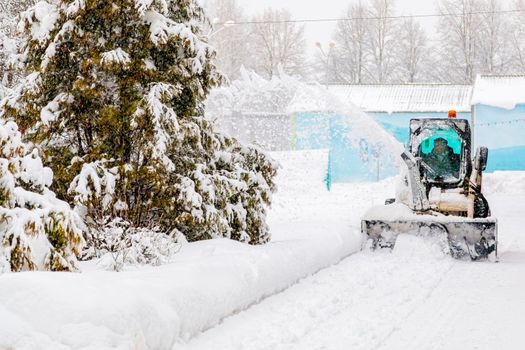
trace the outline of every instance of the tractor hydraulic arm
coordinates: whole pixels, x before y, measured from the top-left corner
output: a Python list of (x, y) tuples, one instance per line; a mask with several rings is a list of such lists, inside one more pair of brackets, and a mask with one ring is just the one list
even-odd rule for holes
[(430, 209), (430, 204), (427, 196), (426, 189), (422, 181), (420, 170), (420, 164), (421, 160), (419, 158), (415, 158), (413, 155), (406, 151), (400, 155), (406, 164), (408, 169), (408, 177), (409, 187), (411, 194), (411, 199), (410, 208), (413, 210), (422, 212)]

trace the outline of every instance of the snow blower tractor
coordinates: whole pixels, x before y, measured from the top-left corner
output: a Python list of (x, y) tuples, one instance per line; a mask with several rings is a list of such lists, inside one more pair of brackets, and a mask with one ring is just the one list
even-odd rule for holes
[(478, 147), (473, 161), (471, 157), (471, 130), (467, 120), (455, 118), (455, 113), (451, 111), (448, 119), (411, 119), (410, 124), (410, 138), (408, 146), (401, 157), (406, 165), (396, 189), (396, 199), (386, 199), (385, 205), (371, 208), (362, 220), (361, 229), (371, 240), (372, 248), (393, 248), (399, 234), (414, 234), (422, 236), (440, 236), (446, 243), (445, 248), (453, 257), (477, 260), (494, 256), (497, 260), (497, 220), (491, 217), (489, 205), (482, 193), (482, 173), (486, 167), (488, 155), (488, 148)]

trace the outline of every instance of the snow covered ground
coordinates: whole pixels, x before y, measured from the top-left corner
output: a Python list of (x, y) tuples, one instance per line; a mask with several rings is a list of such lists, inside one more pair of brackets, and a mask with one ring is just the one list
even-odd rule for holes
[[(222, 319), (290, 286), (298, 280), (335, 263), (360, 249), (361, 238), (354, 224), (363, 210), (360, 199), (369, 197), (369, 186), (355, 186), (355, 192), (328, 193), (322, 184), (328, 155), (326, 151), (275, 154), (276, 158), (283, 164), (278, 181), (280, 187), (269, 220), (273, 234), (272, 242), (264, 246), (253, 247), (227, 240), (215, 240), (184, 245), (170, 265), (132, 269), (122, 273), (106, 272), (91, 264), (85, 265), (82, 274), (60, 273), (30, 273), (0, 275), (0, 348), (29, 349), (132, 349), (168, 349), (175, 341), (186, 340), (202, 331), (215, 325)], [(383, 192), (387, 183), (375, 185)], [(367, 204), (373, 202), (373, 197), (366, 199)]]
[(500, 218), (501, 260), (499, 264), (455, 261), (443, 255), (429, 242), (402, 236), (393, 253), (360, 251), (359, 219), (367, 209), (393, 195), (393, 179), (379, 183), (335, 185), (330, 193), (323, 186), (325, 151), (274, 154), (282, 165), (278, 181), (280, 188), (269, 217), (273, 238), (269, 245), (253, 247), (225, 240), (186, 244), (169, 265), (133, 269), (120, 273), (102, 271), (91, 266), (82, 274), (60, 273), (31, 273), (0, 275), (0, 349), (360, 349), (442, 349), (491, 348), (518, 349), (521, 326), (525, 320), (525, 273), (525, 239), (520, 221), (525, 211), (525, 173), (502, 173), (489, 176), (486, 183), (494, 214)]
[[(227, 319), (219, 326), (204, 333), (187, 344), (179, 344), (178, 349), (517, 349), (523, 349), (522, 333), (525, 320), (525, 234), (522, 221), (525, 210), (525, 173), (497, 173), (488, 177), (486, 190), (495, 216), (499, 218), (500, 246), (501, 263), (457, 261), (441, 254), (433, 243), (409, 236), (401, 236), (393, 253), (363, 251), (353, 255), (335, 266), (302, 281), (282, 293), (267, 299), (246, 311)], [(352, 186), (345, 185), (333, 191), (350, 191)]]

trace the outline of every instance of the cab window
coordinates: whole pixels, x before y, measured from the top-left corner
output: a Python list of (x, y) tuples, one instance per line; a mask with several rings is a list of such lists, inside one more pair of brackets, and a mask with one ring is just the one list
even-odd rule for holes
[(451, 182), (459, 180), (459, 175), (461, 168), (461, 154), (463, 145), (461, 139), (455, 130), (451, 128), (446, 129), (432, 130), (426, 134), (431, 135), (423, 140), (419, 148), (418, 156), (422, 158), (424, 171), (426, 172), (428, 178), (435, 181)]

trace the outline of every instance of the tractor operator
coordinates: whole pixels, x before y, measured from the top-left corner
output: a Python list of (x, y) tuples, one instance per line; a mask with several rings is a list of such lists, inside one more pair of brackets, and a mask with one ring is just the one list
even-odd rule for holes
[(453, 149), (448, 145), (448, 141), (442, 137), (434, 139), (434, 148), (429, 154), (423, 155), (423, 161), (436, 172), (436, 177), (440, 177), (445, 179), (448, 177), (458, 177), (460, 168), (460, 159), (459, 155), (454, 153)]

